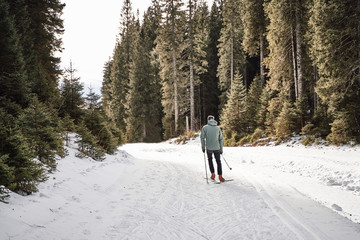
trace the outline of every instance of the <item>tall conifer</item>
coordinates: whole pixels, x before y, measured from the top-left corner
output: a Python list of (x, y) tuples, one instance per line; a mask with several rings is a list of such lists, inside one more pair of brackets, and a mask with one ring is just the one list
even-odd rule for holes
[(202, 123), (206, 123), (206, 119), (208, 115), (214, 115), (216, 119), (219, 119), (219, 112), (218, 108), (220, 103), (219, 100), (220, 91), (219, 90), (219, 79), (217, 75), (217, 71), (219, 63), (218, 48), (219, 41), (221, 28), (222, 28), (221, 13), (220, 7), (214, 2), (211, 8), (209, 19), (209, 36), (208, 45), (206, 51), (206, 57), (208, 64), (208, 71), (201, 75), (201, 107)]
[(164, 111), (165, 115), (163, 120), (163, 124), (165, 129), (165, 138), (175, 136), (178, 134), (179, 127), (180, 105), (180, 101), (179, 97), (182, 90), (180, 82), (181, 77), (179, 73), (179, 60), (181, 52), (179, 48), (183, 38), (184, 26), (184, 13), (181, 8), (183, 4), (180, 0), (166, 0), (161, 2), (162, 4), (162, 12), (163, 18), (160, 25), (158, 35), (156, 41), (156, 52), (160, 66), (160, 75), (162, 79), (163, 101)]
[(220, 88), (223, 93), (221, 100), (221, 104), (224, 104), (226, 101), (226, 93), (228, 89), (232, 89), (232, 85), (234, 80), (234, 76), (235, 72), (239, 72), (243, 77), (245, 74), (245, 56), (242, 47), (241, 41), (243, 37), (243, 28), (242, 24), (240, 6), (239, 1), (235, 0), (227, 0), (229, 1), (224, 1), (222, 15), (223, 23), (223, 27), (221, 30), (221, 36), (219, 40), (219, 49), (218, 53), (220, 58), (219, 60), (218, 73), (220, 84)]

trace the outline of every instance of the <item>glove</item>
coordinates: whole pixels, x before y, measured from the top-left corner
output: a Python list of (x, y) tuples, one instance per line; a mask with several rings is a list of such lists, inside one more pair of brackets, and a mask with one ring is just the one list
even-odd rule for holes
[(202, 152), (205, 153), (205, 149), (202, 149)]
[(223, 154), (223, 150), (220, 150), (220, 154)]

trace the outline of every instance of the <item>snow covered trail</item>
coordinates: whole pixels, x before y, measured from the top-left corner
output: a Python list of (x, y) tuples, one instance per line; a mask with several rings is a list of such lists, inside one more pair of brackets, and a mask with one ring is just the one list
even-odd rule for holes
[[(259, 163), (264, 157), (261, 149), (226, 148), (226, 158), (234, 169), (230, 171), (224, 163), (224, 177), (233, 178), (235, 181), (219, 184), (206, 184), (204, 169), (204, 156), (200, 150), (198, 139), (186, 145), (176, 145), (167, 143), (151, 144), (128, 144), (121, 147), (117, 155), (110, 156), (103, 162), (98, 162), (75, 158), (73, 149), (69, 149), (70, 155), (59, 162), (58, 171), (46, 182), (40, 185), (39, 193), (24, 197), (12, 193), (9, 204), (0, 204), (0, 239), (47, 239), (77, 240), (120, 239), (241, 239), (280, 240), (344, 239), (351, 240), (360, 239), (360, 225), (341, 216), (335, 211), (306, 196), (295, 187), (292, 180), (286, 181), (279, 173), (266, 165), (270, 165), (285, 171), (286, 161)], [(289, 155), (295, 166), (298, 154), (292, 155), (284, 151), (283, 155)], [(265, 155), (271, 158), (271, 149), (267, 149)], [(301, 172), (302, 167), (297, 167), (296, 173)]]
[[(199, 178), (200, 175), (204, 176), (204, 163), (203, 156), (199, 148), (199, 143), (196, 141), (191, 144), (184, 146), (175, 145), (171, 146), (160, 144), (131, 144), (124, 146), (124, 150), (140, 159), (146, 159), (147, 162), (156, 161), (182, 169), (182, 175), (174, 178), (177, 180), (178, 197), (188, 203), (192, 202), (191, 196), (188, 200), (184, 195), (189, 197), (189, 192), (197, 194), (199, 210), (195, 211), (196, 216), (186, 215), (181, 218), (196, 224), (206, 234), (202, 235), (205, 239), (300, 239), (308, 240), (315, 239), (360, 239), (360, 226), (341, 216), (332, 210), (309, 198), (292, 186), (286, 183), (282, 177), (267, 176), (265, 169), (260, 168), (263, 172), (259, 173), (259, 168), (254, 168), (256, 157), (263, 158), (262, 154), (253, 155), (240, 152), (238, 148), (226, 148), (231, 160), (238, 159), (232, 162), (233, 171), (229, 170), (223, 161), (224, 175), (234, 179), (234, 181), (218, 185), (211, 183), (207, 185), (204, 179)], [(187, 224), (183, 224), (182, 231), (186, 229)], [(277, 173), (271, 170), (272, 175)], [(187, 208), (181, 211), (186, 213)], [(171, 197), (166, 198), (171, 201)], [(191, 221), (195, 217), (196, 221)], [(192, 239), (196, 237), (191, 235)], [(249, 164), (244, 165), (247, 161)]]

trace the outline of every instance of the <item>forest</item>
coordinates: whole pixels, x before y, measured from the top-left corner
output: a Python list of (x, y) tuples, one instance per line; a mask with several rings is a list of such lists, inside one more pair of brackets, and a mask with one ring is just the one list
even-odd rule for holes
[(253, 143), (263, 137), (273, 137), (281, 142), (294, 135), (304, 135), (303, 144), (310, 144), (324, 140), (331, 144), (359, 143), (360, 139), (360, 44), (360, 1), (290, 0), (218, 0), (208, 7), (205, 1), (182, 0), (154, 1), (141, 20), (132, 13), (131, 2), (125, 0), (121, 11), (120, 32), (111, 60), (105, 64), (102, 91), (103, 109), (125, 136), (127, 142), (148, 142), (171, 138), (181, 134), (199, 130), (206, 122), (206, 117), (211, 114), (217, 118), (225, 134), (226, 144), (232, 146)]
[(65, 31), (62, 16), (65, 5), (59, 0), (0, 0), (0, 200), (6, 196), (8, 190), (23, 194), (30, 194), (37, 191), (37, 185), (48, 178), (48, 173), (56, 170), (57, 161), (67, 154), (66, 148), (71, 134), (75, 134), (79, 157), (88, 157), (101, 161), (105, 155), (114, 153), (120, 144), (135, 142), (157, 142), (182, 135), (196, 133), (205, 124), (208, 115), (214, 115), (222, 128), (226, 146), (255, 145), (264, 139), (275, 139), (278, 143), (289, 140), (293, 136), (302, 136), (303, 144), (308, 145), (323, 142), (327, 144), (359, 144), (360, 137), (360, 0), (215, 0), (210, 7), (205, 1), (183, 0), (152, 0), (151, 5), (140, 19), (140, 14), (134, 14), (130, 0), (123, 0), (123, 8), (119, 10), (120, 20), (117, 41), (109, 61), (104, 64), (101, 97), (92, 91), (84, 97), (84, 86), (71, 63), (67, 69), (60, 69), (61, 58), (56, 57), (56, 53), (62, 50), (61, 34)]

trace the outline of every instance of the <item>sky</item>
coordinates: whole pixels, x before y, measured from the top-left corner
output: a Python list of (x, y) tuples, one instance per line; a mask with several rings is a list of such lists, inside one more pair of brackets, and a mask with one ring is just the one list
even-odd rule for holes
[[(91, 86), (95, 92), (100, 94), (102, 82), (104, 64), (112, 55), (116, 41), (116, 37), (119, 33), (120, 15), (121, 9), (123, 5), (123, 0), (62, 0), (66, 5), (63, 14), (65, 32), (62, 36), (64, 50), (60, 55), (62, 61), (61, 65), (62, 69), (69, 67), (71, 61), (74, 67), (77, 71), (76, 76), (80, 77), (80, 81), (84, 83), (84, 91), (88, 93)], [(150, 5), (152, 0), (132, 0), (132, 7), (135, 14), (137, 8), (142, 14)]]
[[(69, 67), (71, 61), (74, 69), (77, 69), (76, 77), (80, 77), (80, 81), (84, 83), (84, 89), (85, 93), (89, 92), (90, 87), (98, 94), (100, 95), (103, 75), (103, 68), (105, 63), (112, 55), (116, 41), (116, 37), (119, 33), (120, 19), (120, 14), (124, 0), (62, 0), (66, 5), (63, 14), (65, 32), (62, 36), (64, 50), (60, 53), (62, 69)], [(134, 15), (139, 8), (140, 18), (151, 4), (151, 0), (131, 0)], [(208, 2), (212, 2), (212, 0), (208, 0)]]

